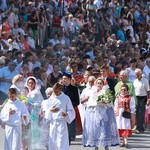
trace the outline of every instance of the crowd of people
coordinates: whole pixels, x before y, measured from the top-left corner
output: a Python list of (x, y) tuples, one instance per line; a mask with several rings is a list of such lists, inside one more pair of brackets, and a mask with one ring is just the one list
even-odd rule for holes
[[(93, 147), (97, 150), (101, 146), (108, 150), (110, 146), (119, 144), (123, 147), (128, 147), (128, 136), (131, 136), (133, 131), (138, 134), (142, 133), (147, 130), (150, 123), (150, 23), (150, 3), (146, 0), (48, 0), (0, 0), (0, 105), (0, 123), (5, 130), (6, 135), (4, 147), (5, 150), (35, 149), (40, 144), (49, 150), (53, 149), (68, 150), (71, 142), (75, 140), (76, 135), (83, 135), (82, 142), (83, 146)], [(122, 137), (122, 143), (119, 137)]]

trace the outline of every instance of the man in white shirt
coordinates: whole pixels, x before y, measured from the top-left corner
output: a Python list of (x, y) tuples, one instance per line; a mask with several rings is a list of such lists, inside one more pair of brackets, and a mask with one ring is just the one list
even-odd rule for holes
[(53, 38), (49, 40), (49, 43), (52, 43), (53, 47), (57, 44), (59, 43), (57, 34), (54, 34)]
[(137, 124), (136, 133), (140, 133), (144, 131), (144, 119), (146, 103), (148, 106), (150, 103), (150, 89), (148, 80), (146, 78), (142, 77), (142, 73), (141, 69), (136, 69), (135, 72), (136, 78), (133, 83), (135, 89), (135, 93), (137, 100), (137, 108), (136, 112)]
[(65, 31), (68, 31), (70, 28), (70, 24), (68, 15), (67, 15), (61, 19), (61, 26), (64, 30), (65, 28)]
[(149, 81), (150, 79), (150, 58), (149, 56), (146, 60), (146, 64), (143, 70), (143, 72), (145, 76)]

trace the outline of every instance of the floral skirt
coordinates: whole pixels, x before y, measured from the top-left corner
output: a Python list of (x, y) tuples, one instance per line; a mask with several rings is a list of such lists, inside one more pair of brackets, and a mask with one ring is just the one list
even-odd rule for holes
[(116, 124), (116, 120), (113, 108), (111, 107), (102, 106), (99, 106), (95, 107), (91, 107), (86, 109), (85, 116), (84, 126), (83, 131), (83, 135), (82, 144), (85, 146), (93, 147), (98, 146), (96, 147), (103, 146), (111, 146), (118, 145), (120, 142), (117, 126)]

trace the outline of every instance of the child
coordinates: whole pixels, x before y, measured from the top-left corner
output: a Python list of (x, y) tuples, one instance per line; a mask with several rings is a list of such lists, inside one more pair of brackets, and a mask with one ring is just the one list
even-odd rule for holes
[(17, 98), (17, 89), (13, 88), (10, 88), (8, 94), (9, 99), (2, 109), (1, 113), (0, 114), (0, 118), (5, 125), (5, 137), (4, 150), (20, 150), (21, 148), (21, 139), (22, 129), (21, 131), (22, 120), (24, 120), (24, 122), (28, 123), (28, 111), (25, 105), (18, 99)]
[(69, 141), (68, 132), (67, 123), (71, 123), (74, 120), (75, 116), (75, 112), (71, 102), (70, 98), (62, 92), (62, 86), (60, 83), (56, 83), (53, 87), (53, 89), (54, 93), (52, 95), (49, 100), (49, 107), (45, 113), (45, 118), (49, 120), (50, 121), (50, 125), (49, 142), (49, 150), (69, 150)]
[[(134, 112), (135, 114), (135, 101), (133, 97), (129, 95), (129, 89), (127, 85), (126, 84), (122, 84), (120, 90), (120, 92), (118, 96), (115, 101), (115, 105), (116, 119), (118, 129), (120, 137), (122, 137), (122, 144), (119, 146), (124, 147), (128, 148), (126, 147), (128, 147), (128, 142), (127, 138), (132, 135), (131, 124), (131, 117), (132, 119)], [(127, 116), (123, 115), (123, 111), (130, 112), (131, 116)]]
[(42, 100), (41, 107), (39, 117), (39, 123), (41, 127), (41, 142), (46, 148), (48, 150), (48, 145), (49, 141), (48, 143), (49, 137), (49, 122), (44, 118), (45, 114), (45, 112), (48, 108), (49, 99), (52, 94), (53, 90), (53, 89), (49, 87), (50, 88), (47, 88), (45, 92), (47, 97), (47, 99), (43, 101)]

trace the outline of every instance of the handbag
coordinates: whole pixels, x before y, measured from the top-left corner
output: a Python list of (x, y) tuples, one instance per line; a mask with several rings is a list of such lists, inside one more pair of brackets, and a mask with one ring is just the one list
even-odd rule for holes
[(131, 113), (127, 111), (124, 111), (122, 114), (123, 117), (129, 119), (131, 119)]

